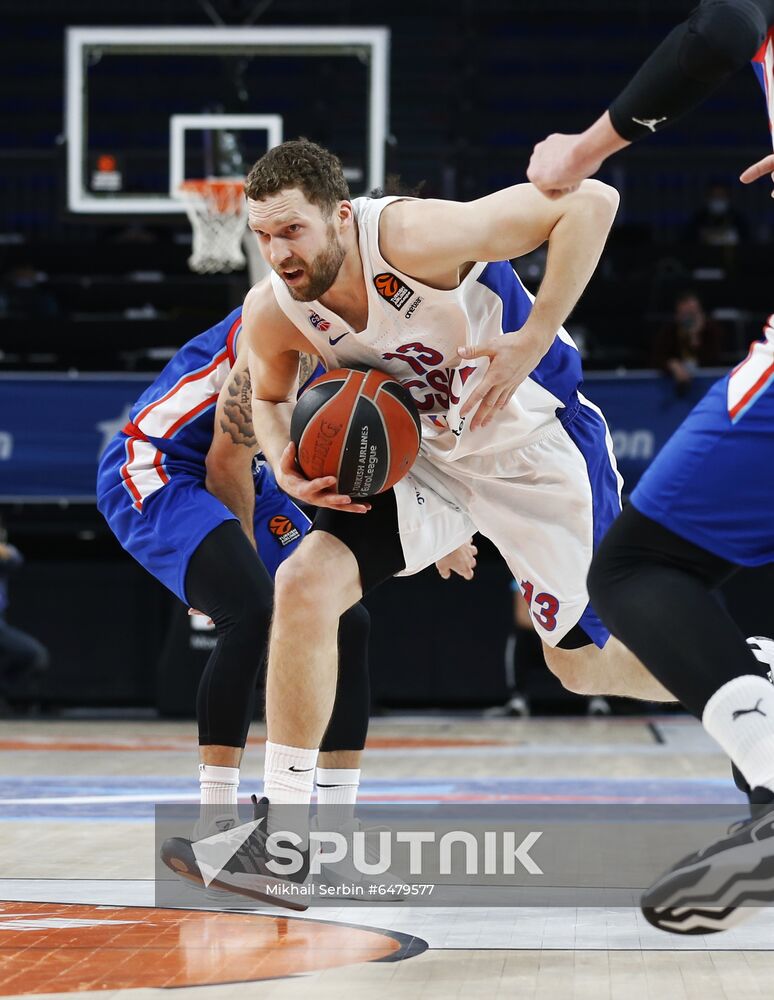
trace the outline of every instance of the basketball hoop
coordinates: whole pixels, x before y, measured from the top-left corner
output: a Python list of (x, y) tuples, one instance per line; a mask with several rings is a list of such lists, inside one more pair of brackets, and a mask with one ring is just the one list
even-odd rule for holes
[(190, 268), (199, 273), (218, 273), (242, 269), (247, 264), (241, 245), (247, 222), (248, 212), (242, 179), (222, 179), (208, 179), (186, 180), (179, 187), (178, 196), (183, 203), (193, 230), (193, 249), (188, 261)]

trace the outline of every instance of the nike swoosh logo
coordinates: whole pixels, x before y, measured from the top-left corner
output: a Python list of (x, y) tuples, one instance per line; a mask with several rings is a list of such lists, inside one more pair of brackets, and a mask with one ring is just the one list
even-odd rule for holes
[(348, 335), (349, 331), (348, 331), (336, 338), (329, 337), (329, 342), (331, 346), (335, 346), (338, 342)]
[(298, 769), (294, 767), (296, 766), (290, 766), (289, 769), (290, 771), (298, 773), (305, 773), (314, 770), (314, 768), (302, 769)]

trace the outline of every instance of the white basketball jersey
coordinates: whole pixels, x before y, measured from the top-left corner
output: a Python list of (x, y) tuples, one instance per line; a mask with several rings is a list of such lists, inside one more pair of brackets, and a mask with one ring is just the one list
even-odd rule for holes
[[(434, 461), (459, 462), (469, 473), (477, 474), (477, 458), (511, 451), (541, 438), (548, 425), (556, 426), (557, 412), (575, 401), (582, 378), (580, 355), (565, 329), (560, 329), (549, 352), (515, 394), (506, 410), (498, 414), (487, 427), (470, 432), (459, 414), (461, 404), (484, 375), (489, 360), (463, 361), (456, 352), (459, 347), (478, 344), (521, 329), (531, 309), (533, 298), (524, 288), (509, 262), (476, 263), (454, 290), (438, 290), (402, 273), (382, 257), (379, 246), (379, 222), (382, 211), (397, 198), (378, 199), (360, 198), (353, 202), (369, 310), (366, 328), (357, 332), (338, 315), (316, 301), (296, 302), (280, 277), (272, 272), (271, 279), (278, 305), (314, 347), (328, 369), (358, 365), (376, 368), (392, 375), (409, 389), (422, 416), (423, 452)], [(492, 464), (488, 461), (478, 474), (492, 475)]]

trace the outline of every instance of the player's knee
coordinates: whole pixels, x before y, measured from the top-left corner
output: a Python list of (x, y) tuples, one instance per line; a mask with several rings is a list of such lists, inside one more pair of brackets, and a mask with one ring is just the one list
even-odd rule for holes
[(335, 607), (336, 587), (331, 584), (327, 571), (322, 574), (320, 564), (304, 557), (303, 550), (300, 546), (297, 551), (280, 565), (275, 576), (275, 616), (285, 616), (289, 614), (305, 619), (314, 619), (334, 613), (339, 614)]
[(271, 620), (273, 604), (271, 588), (258, 575), (254, 578), (247, 574), (241, 574), (229, 591), (220, 594), (216, 608), (203, 609), (211, 618), (219, 636), (231, 635), (238, 633), (246, 638), (252, 637), (258, 642), (265, 642)]
[(742, 68), (762, 45), (767, 33), (766, 19), (758, 4), (752, 0), (705, 0), (693, 13), (681, 47), (680, 56), (684, 71), (697, 80), (716, 80), (719, 65), (729, 74)]
[[(595, 664), (593, 655), (587, 655), (586, 646), (582, 649), (570, 650), (564, 650), (556, 648), (544, 648), (544, 654), (547, 665), (551, 671), (560, 681), (565, 689), (579, 695), (590, 696), (607, 693), (601, 689), (604, 685), (600, 683), (599, 672)], [(591, 649), (596, 647), (587, 647)]]
[(325, 532), (313, 532), (278, 569), (275, 578), (275, 616), (286, 618), (290, 616), (304, 620), (327, 620), (332, 616), (338, 618), (356, 603), (360, 596), (358, 566), (347, 549), (332, 550)]

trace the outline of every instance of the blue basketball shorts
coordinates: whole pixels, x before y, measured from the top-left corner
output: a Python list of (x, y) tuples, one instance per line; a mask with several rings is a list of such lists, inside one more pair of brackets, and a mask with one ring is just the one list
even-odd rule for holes
[[(223, 522), (236, 519), (234, 514), (204, 487), (204, 469), (200, 476), (168, 467), (169, 481), (145, 499), (138, 510), (119, 473), (125, 458), (123, 436), (119, 435), (109, 446), (100, 465), (97, 488), (98, 507), (123, 548), (138, 562), (186, 604), (185, 579), (191, 557), (205, 537)], [(256, 494), (254, 520), (254, 533), (259, 556), (272, 577), (282, 561), (293, 552), (309, 529), (311, 522), (289, 497), (280, 490), (269, 467), (261, 464), (254, 473)]]
[(636, 509), (669, 530), (708, 551), (739, 566), (756, 566), (774, 561), (774, 365), (774, 344), (766, 341), (755, 343), (746, 360), (714, 385), (661, 450), (632, 493), (631, 500)]

